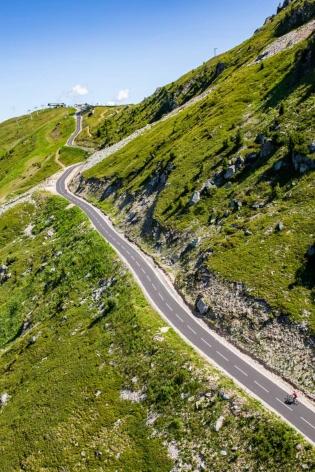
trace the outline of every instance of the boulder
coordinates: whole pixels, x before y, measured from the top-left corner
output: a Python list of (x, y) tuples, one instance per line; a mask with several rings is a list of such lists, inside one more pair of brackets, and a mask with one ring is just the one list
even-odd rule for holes
[(264, 134), (260, 133), (256, 136), (255, 141), (255, 143), (261, 145), (265, 144), (266, 140), (266, 138)]
[(243, 157), (239, 156), (238, 156), (235, 162), (235, 165), (237, 169), (239, 169), (243, 167), (244, 166), (244, 162), (245, 162)]
[(238, 200), (234, 199), (232, 199), (230, 203), (230, 208), (231, 208), (236, 211), (239, 211), (242, 207), (242, 202)]
[(295, 153), (293, 153), (292, 158), (292, 163), (295, 170), (301, 174), (303, 174), (311, 170), (315, 170), (315, 160), (313, 160), (303, 155)]
[(197, 310), (200, 315), (204, 315), (208, 312), (209, 308), (209, 307), (206, 303), (202, 297), (200, 297), (197, 301), (196, 306)]
[(231, 400), (231, 396), (227, 393), (223, 391), (220, 391), (219, 394), (219, 396), (222, 400), (229, 401)]
[(223, 425), (224, 421), (224, 416), (220, 416), (217, 420), (215, 424), (215, 431), (218, 432), (220, 431)]
[(190, 200), (190, 204), (193, 205), (199, 202), (201, 197), (200, 198), (200, 193), (199, 191), (195, 191), (192, 196)]
[(228, 167), (224, 174), (224, 178), (227, 180), (231, 179), (234, 175), (236, 170), (235, 165), (232, 165)]
[(262, 158), (264, 158), (268, 157), (272, 154), (274, 147), (274, 146), (271, 140), (267, 140), (263, 143), (262, 147), (261, 152), (260, 154)]
[(10, 398), (9, 394), (5, 392), (3, 392), (0, 396), (0, 407), (1, 407), (5, 406), (8, 402)]
[(11, 273), (8, 273), (8, 267), (4, 264), (2, 265), (0, 265), (0, 285), (7, 281), (7, 280), (11, 278)]
[(275, 228), (276, 231), (279, 232), (283, 231), (284, 230), (284, 226), (283, 222), (278, 222)]

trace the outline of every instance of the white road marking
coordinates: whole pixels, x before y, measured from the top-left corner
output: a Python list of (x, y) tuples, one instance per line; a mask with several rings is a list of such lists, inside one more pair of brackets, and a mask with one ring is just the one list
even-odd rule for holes
[(173, 309), (167, 302), (166, 305), (169, 309), (169, 310), (173, 312)]
[(178, 314), (174, 315), (182, 322), (183, 322), (183, 320)]
[(142, 268), (141, 267), (141, 271), (145, 274), (146, 274), (145, 270)]
[(277, 396), (276, 399), (276, 400), (284, 406), (291, 411), (293, 411), (293, 409), (287, 405), (284, 401), (280, 400)]
[(135, 260), (135, 257), (133, 255), (131, 256), (132, 260)]
[(224, 360), (229, 361), (229, 359), (224, 356), (221, 352), (217, 351), (216, 352), (217, 354), (221, 356)]
[(136, 264), (139, 268), (140, 267), (140, 263), (136, 260)]
[(152, 286), (155, 291), (157, 290), (155, 285), (152, 283)]
[(187, 324), (188, 329), (196, 335), (197, 334), (195, 330), (189, 325)]
[(266, 389), (266, 388), (256, 381), (253, 382), (267, 393), (270, 393), (269, 390)]
[(315, 429), (314, 425), (313, 425), (306, 420), (305, 418), (301, 417), (300, 418), (313, 429), (315, 430)]
[(160, 292), (158, 294), (162, 301), (164, 301), (164, 299)]
[(146, 278), (147, 278), (150, 283), (151, 281), (151, 279), (149, 275), (147, 275)]
[(203, 338), (200, 339), (204, 342), (202, 343), (205, 343), (208, 347), (212, 348), (212, 345)]
[(248, 374), (241, 369), (241, 368), (236, 365), (234, 365), (235, 368), (240, 371), (243, 375), (248, 376)]

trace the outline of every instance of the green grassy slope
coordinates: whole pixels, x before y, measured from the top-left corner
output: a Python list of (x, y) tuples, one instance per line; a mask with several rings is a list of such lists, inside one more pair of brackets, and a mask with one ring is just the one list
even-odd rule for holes
[(0, 202), (11, 196), (24, 192), (50, 175), (58, 171), (60, 167), (55, 161), (55, 155), (59, 147), (63, 146), (74, 129), (73, 109), (63, 108), (57, 109), (43, 110), (17, 118), (11, 119), (0, 124)]
[[(93, 229), (82, 213), (58, 197), (37, 196), (36, 205), (28, 204), (16, 207), (0, 217), (0, 263), (8, 266), (11, 277), (0, 285), (0, 394), (9, 394), (8, 402), (0, 407), (0, 472), (102, 471), (158, 472), (171, 470), (173, 461), (167, 454), (167, 448), (171, 443), (180, 471), (188, 464), (195, 470), (202, 462), (208, 471), (302, 471), (306, 466), (310, 471), (315, 464), (314, 451), (293, 431), (239, 391), (234, 385), (197, 357), (173, 331), (163, 332), (163, 322), (150, 307), (126, 270), (110, 248)], [(138, 403), (121, 398), (122, 390), (147, 395)], [(225, 417), (219, 433), (214, 430), (219, 416)]]
[(59, 151), (59, 160), (63, 165), (68, 166), (79, 162), (83, 162), (88, 158), (89, 154), (88, 152), (79, 148), (75, 147), (63, 146)]
[[(300, 11), (301, 5), (310, 12), (307, 19), (314, 16), (314, 1), (295, 2), (282, 11), (248, 41), (225, 55), (225, 62), (230, 64), (215, 83), (215, 88), (208, 97), (176, 116), (159, 124), (118, 152), (85, 173), (86, 183), (96, 178), (105, 184), (115, 182), (116, 192), (100, 202), (101, 207), (122, 221), (121, 203), (128, 195), (129, 203), (125, 205), (124, 211), (134, 210), (133, 203), (154, 194), (153, 222), (166, 232), (175, 232), (183, 236), (196, 235), (202, 238), (201, 244), (190, 256), (195, 259), (208, 251), (207, 264), (209, 268), (226, 279), (245, 283), (252, 294), (264, 299), (273, 307), (297, 320), (305, 320), (314, 332), (315, 326), (315, 299), (314, 272), (306, 253), (314, 242), (315, 226), (315, 192), (314, 171), (302, 169), (294, 165), (299, 155), (314, 167), (315, 154), (311, 152), (310, 145), (315, 139), (315, 69), (314, 36), (259, 63), (253, 65), (253, 59), (271, 42), (276, 38), (280, 27), (290, 29), (288, 23), (293, 11)], [(194, 191), (201, 191), (200, 201), (194, 205), (189, 204)], [(160, 186), (153, 183), (155, 176), (166, 175), (166, 183)], [(223, 177), (230, 166), (235, 166), (230, 178)], [(284, 223), (284, 230), (279, 232), (275, 230), (279, 222)], [(205, 189), (204, 185), (209, 179), (211, 188)], [(146, 222), (144, 217), (139, 224)]]
[[(138, 104), (125, 107), (99, 107), (95, 109), (97, 119), (88, 121), (89, 133), (83, 133), (80, 141), (86, 145), (90, 142), (93, 146), (108, 146), (120, 140), (148, 123), (155, 122), (165, 114), (180, 106), (209, 88), (222, 82), (236, 70), (248, 61), (255, 59), (264, 48), (280, 35), (286, 33), (309, 20), (314, 16), (314, 0), (296, 0), (288, 7), (283, 10), (274, 18), (256, 33), (254, 37), (229, 51), (209, 60), (199, 67), (189, 72), (173, 82), (157, 89), (155, 93)], [(294, 16), (291, 11), (295, 12)]]

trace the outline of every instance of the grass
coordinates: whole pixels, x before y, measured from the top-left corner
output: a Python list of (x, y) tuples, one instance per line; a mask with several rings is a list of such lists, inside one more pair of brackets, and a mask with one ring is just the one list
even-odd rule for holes
[[(10, 394), (9, 402), (1, 409), (0, 422), (1, 441), (0, 468), (2, 472), (27, 471), (102, 471), (169, 471), (172, 466), (166, 447), (172, 440), (179, 450), (178, 465), (188, 464), (195, 468), (201, 459), (213, 471), (273, 471), (302, 470), (302, 463), (311, 469), (315, 463), (314, 451), (296, 433), (241, 392), (229, 381), (203, 361), (171, 330), (163, 335), (164, 341), (157, 341), (155, 337), (164, 323), (150, 307), (115, 253), (93, 229), (83, 214), (60, 198), (41, 195), (36, 196), (36, 204), (19, 205), (0, 217), (0, 262), (8, 264), (11, 278), (0, 286), (0, 316), (1, 320), (0, 391)], [(120, 398), (121, 389), (146, 392), (146, 399), (138, 404)], [(221, 414), (226, 418), (220, 432), (214, 432), (214, 424)], [(224, 389), (232, 399), (224, 402), (218, 393)], [(98, 298), (96, 294), (101, 287), (107, 287)], [(147, 418), (156, 418), (151, 426), (147, 425)], [(233, 414), (232, 405), (240, 407)], [(227, 457), (220, 453), (227, 450)]]
[[(278, 24), (284, 21), (286, 10), (284, 10), (252, 38), (225, 55), (223, 59), (229, 66), (214, 82), (215, 88), (209, 96), (169, 120), (160, 123), (118, 152), (85, 173), (86, 182), (93, 178), (108, 182), (120, 182), (119, 189), (107, 199), (98, 202), (100, 207), (122, 222), (133, 205), (127, 205), (122, 213), (119, 203), (127, 194), (131, 201), (138, 202), (148, 195), (148, 184), (154, 175), (161, 175), (172, 164), (171, 170), (167, 171), (167, 183), (154, 197), (153, 221), (166, 233), (170, 231), (183, 238), (202, 237), (201, 251), (192, 258), (210, 249), (214, 252), (207, 260), (208, 267), (223, 278), (244, 283), (253, 295), (264, 299), (274, 308), (298, 321), (306, 321), (311, 329), (315, 331), (315, 305), (314, 278), (308, 267), (306, 252), (314, 242), (315, 226), (314, 171), (302, 175), (295, 171), (291, 163), (292, 151), (315, 159), (309, 152), (309, 145), (315, 137), (314, 118), (315, 100), (314, 95), (315, 61), (311, 53), (314, 47), (314, 39), (310, 39), (259, 64), (251, 65), (252, 61), (269, 42), (273, 41)], [(208, 179), (215, 179), (240, 157), (246, 164), (227, 182), (223, 180), (213, 191), (204, 193), (200, 201), (194, 206), (188, 205), (194, 190), (200, 190)], [(272, 144), (272, 150), (265, 156), (261, 155), (262, 148), (255, 139), (261, 132)], [(171, 86), (179, 88), (195, 75), (194, 71)], [(284, 222), (285, 230), (280, 233), (274, 232), (278, 221)], [(230, 203), (234, 200), (243, 204), (239, 211), (234, 211)], [(276, 171), (275, 165), (283, 160), (283, 170)], [(96, 201), (103, 192), (99, 196), (92, 193), (88, 196)], [(140, 219), (138, 234), (141, 230), (144, 219)], [(213, 61), (201, 67), (210, 67)], [(252, 236), (244, 235), (250, 229)], [(138, 106), (145, 107), (146, 101)]]
[(88, 152), (76, 147), (63, 146), (60, 150), (59, 153), (59, 159), (65, 166), (69, 166), (73, 164), (85, 161), (88, 158), (89, 154)]
[(0, 124), (0, 202), (24, 192), (59, 170), (59, 166), (55, 161), (55, 155), (58, 149), (64, 145), (74, 128), (74, 122), (73, 118), (74, 110), (66, 108), (58, 109), (46, 109), (14, 119), (6, 121)]

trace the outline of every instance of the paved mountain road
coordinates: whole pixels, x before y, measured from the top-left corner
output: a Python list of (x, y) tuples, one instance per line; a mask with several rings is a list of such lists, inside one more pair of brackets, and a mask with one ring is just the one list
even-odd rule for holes
[(166, 280), (148, 261), (146, 257), (131, 243), (116, 231), (105, 216), (91, 204), (71, 193), (67, 187), (67, 178), (81, 165), (76, 165), (66, 169), (57, 182), (57, 192), (84, 211), (100, 234), (110, 243), (131, 268), (146, 295), (152, 303), (177, 331), (191, 344), (226, 373), (262, 401), (271, 409), (279, 414), (313, 443), (315, 443), (315, 412), (304, 403), (293, 406), (285, 405), (284, 400), (288, 392), (278, 385), (276, 381), (272, 381), (272, 376), (268, 377), (244, 360), (244, 356), (238, 355), (236, 349), (232, 350), (207, 328), (202, 325), (175, 297)]
[(75, 146), (75, 140), (82, 130), (82, 126), (83, 120), (82, 114), (79, 112), (77, 112), (75, 116), (76, 122), (76, 128), (75, 130), (69, 138), (66, 144), (68, 145), (66, 146)]

